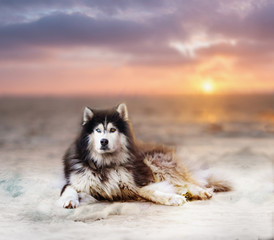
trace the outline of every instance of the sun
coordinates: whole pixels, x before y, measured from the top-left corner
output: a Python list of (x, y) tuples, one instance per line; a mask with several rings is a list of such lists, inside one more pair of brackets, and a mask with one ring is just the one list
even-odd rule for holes
[(212, 82), (208, 81), (204, 82), (202, 84), (202, 89), (204, 93), (209, 94), (213, 93), (214, 90), (214, 86)]

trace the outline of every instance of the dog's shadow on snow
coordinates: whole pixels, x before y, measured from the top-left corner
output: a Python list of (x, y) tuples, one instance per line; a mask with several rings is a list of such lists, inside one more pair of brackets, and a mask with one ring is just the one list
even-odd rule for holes
[(144, 211), (150, 207), (152, 203), (146, 202), (116, 202), (112, 203), (108, 202), (98, 202), (90, 204), (85, 204), (81, 205), (77, 208), (72, 210), (74, 212), (68, 216), (68, 219), (75, 221), (85, 222), (89, 222), (94, 221), (105, 219), (112, 215), (134, 216), (142, 214)]

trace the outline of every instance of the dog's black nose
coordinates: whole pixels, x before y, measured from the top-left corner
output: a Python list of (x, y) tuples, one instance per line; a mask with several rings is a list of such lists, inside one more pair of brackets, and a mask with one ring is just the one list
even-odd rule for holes
[(104, 146), (104, 147), (108, 145), (108, 139), (101, 139), (101, 141), (100, 141), (102, 146)]

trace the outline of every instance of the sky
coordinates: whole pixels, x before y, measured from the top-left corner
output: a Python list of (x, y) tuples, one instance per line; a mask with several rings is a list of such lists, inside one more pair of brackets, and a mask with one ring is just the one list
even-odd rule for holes
[(274, 1), (270, 0), (129, 0), (46, 0), (0, 0), (0, 95), (139, 95), (208, 94), (255, 93), (274, 92)]

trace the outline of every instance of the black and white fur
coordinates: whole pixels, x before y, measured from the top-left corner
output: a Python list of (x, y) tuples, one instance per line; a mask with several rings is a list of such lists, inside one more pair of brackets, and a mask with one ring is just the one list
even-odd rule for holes
[(187, 170), (174, 156), (172, 149), (166, 147), (136, 143), (128, 117), (128, 113), (126, 105), (122, 103), (118, 107), (108, 110), (92, 110), (87, 107), (84, 110), (82, 128), (81, 133), (67, 151), (64, 157), (64, 170), (66, 183), (61, 192), (60, 202), (64, 208), (74, 208), (78, 206), (82, 196), (86, 194), (90, 195), (93, 200), (106, 200), (111, 201), (120, 200), (148, 200), (159, 204), (170, 205), (181, 205), (190, 199), (209, 199), (212, 195), (213, 191), (224, 191), (229, 190), (229, 187), (219, 182), (214, 187), (214, 183), (208, 183), (208, 188), (201, 186), (192, 178)]

